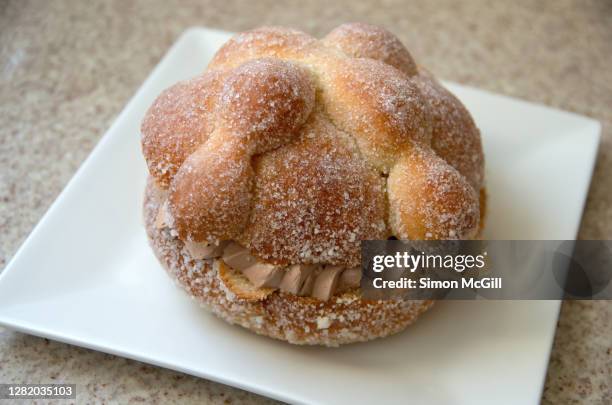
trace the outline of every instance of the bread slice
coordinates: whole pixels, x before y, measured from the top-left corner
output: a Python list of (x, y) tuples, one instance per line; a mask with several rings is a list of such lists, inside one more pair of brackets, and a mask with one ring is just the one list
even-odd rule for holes
[(239, 299), (249, 301), (260, 301), (266, 298), (276, 290), (272, 288), (257, 288), (239, 271), (232, 268), (223, 262), (223, 260), (215, 260), (215, 264), (220, 278), (226, 288), (230, 291)]

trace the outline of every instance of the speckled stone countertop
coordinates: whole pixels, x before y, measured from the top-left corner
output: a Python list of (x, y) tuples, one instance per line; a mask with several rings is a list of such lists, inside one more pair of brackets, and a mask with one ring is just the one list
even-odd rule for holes
[[(135, 91), (180, 33), (190, 26), (198, 25), (238, 31), (266, 24), (290, 25), (320, 36), (344, 21), (364, 21), (386, 26), (401, 38), (418, 61), (443, 78), (590, 116), (603, 122), (603, 137), (579, 235), (583, 239), (612, 239), (612, 3), (604, 1), (487, 2), (481, 1), (402, 2), (398, 1), (303, 1), (291, 6), (274, 1), (197, 0), (181, 1), (15, 1), (0, 1), (0, 266), (1, 270)], [(133, 361), (25, 335), (0, 328), (0, 382), (33, 383), (68, 381), (79, 385), (79, 402), (158, 402), (263, 403), (271, 400), (230, 387)], [(566, 302), (562, 309), (543, 396), (543, 403), (612, 403), (612, 302)]]

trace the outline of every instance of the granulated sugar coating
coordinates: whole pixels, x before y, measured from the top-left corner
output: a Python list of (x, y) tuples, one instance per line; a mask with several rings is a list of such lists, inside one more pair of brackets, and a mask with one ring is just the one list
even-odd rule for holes
[(430, 106), (432, 125), (432, 148), (435, 152), (463, 175), (477, 191), (481, 188), (484, 178), (484, 156), (479, 132), (470, 114), (459, 100), (428, 73), (423, 73), (413, 80)]
[(253, 157), (282, 146), (298, 135), (298, 130), (310, 114), (314, 104), (314, 86), (305, 70), (293, 63), (275, 59), (260, 59), (245, 63), (229, 74), (217, 101), (217, 112), (213, 117), (215, 121), (215, 129), (201, 146), (185, 160), (171, 184), (170, 193), (170, 210), (181, 238), (196, 241), (213, 241), (235, 239), (241, 236), (248, 221), (251, 208), (253, 204), (251, 190), (253, 183), (253, 171), (251, 166)]
[(258, 157), (255, 161), (256, 183), (254, 189), (254, 204), (249, 225), (239, 240), (258, 253), (264, 259), (282, 264), (299, 263), (335, 264), (354, 267), (360, 264), (360, 240), (386, 238), (384, 188), (384, 180), (365, 164), (352, 138), (336, 129), (322, 114), (313, 114), (310, 121), (306, 123), (299, 139), (270, 153)]
[(315, 89), (307, 71), (296, 64), (277, 59), (257, 59), (245, 63), (234, 70), (225, 83), (222, 91), (218, 108), (218, 136), (228, 143), (234, 139), (242, 146), (246, 146), (251, 155), (261, 154), (286, 144), (298, 135), (298, 131), (310, 114), (314, 105)]
[(410, 54), (397, 37), (385, 29), (367, 24), (361, 23), (347, 23), (339, 26), (330, 32), (322, 41), (322, 42), (328, 46), (337, 48), (347, 55), (358, 58), (368, 58), (381, 61), (411, 76), (417, 73), (417, 67)]
[(155, 177), (159, 183), (167, 187), (179, 169), (184, 160), (208, 139), (215, 126), (214, 111), (223, 82), (224, 72), (210, 72), (187, 81), (178, 83), (164, 91), (155, 101), (148, 111), (142, 124), (142, 147), (151, 175)]
[[(467, 239), (476, 237), (481, 228), (485, 199), (483, 170), (484, 160), (479, 131), (466, 108), (427, 72), (417, 66), (407, 50), (391, 32), (366, 24), (343, 24), (320, 41), (300, 31), (277, 27), (262, 28), (236, 35), (217, 52), (204, 74), (174, 86), (162, 93), (147, 113), (142, 126), (143, 151), (154, 183), (168, 195), (166, 204), (172, 226), (168, 233), (151, 235), (156, 249), (163, 248), (159, 237), (174, 239), (168, 251), (181, 248), (182, 242), (215, 244), (232, 240), (247, 248), (257, 260), (282, 268), (291, 264), (335, 265), (350, 269), (360, 264), (360, 240), (393, 237), (404, 239)], [(274, 331), (262, 332), (296, 342), (333, 344), (367, 339), (367, 333), (323, 338), (334, 329), (336, 311), (304, 313), (307, 298), (276, 291), (258, 295), (257, 322), (238, 320), (242, 315), (234, 313), (232, 320), (254, 329), (273, 327), (267, 322), (275, 311)], [(182, 274), (187, 271), (192, 275), (192, 264), (174, 259), (169, 263), (165, 252), (166, 266), (181, 274), (178, 278), (194, 295), (208, 302), (217, 300), (194, 288), (194, 280)], [(219, 284), (228, 291), (223, 300), (231, 300), (237, 312), (243, 297), (220, 280), (212, 265), (202, 265), (202, 277), (214, 278), (206, 288)], [(308, 321), (308, 330), (317, 331), (316, 336), (280, 325), (298, 316), (319, 317)], [(354, 313), (374, 318), (373, 307), (362, 302), (356, 289)], [(401, 329), (394, 324), (376, 337)], [(299, 313), (291, 312), (291, 301)]]

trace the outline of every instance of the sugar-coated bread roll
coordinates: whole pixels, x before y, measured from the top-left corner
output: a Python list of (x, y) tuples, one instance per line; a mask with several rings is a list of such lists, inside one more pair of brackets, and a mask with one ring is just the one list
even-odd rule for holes
[(409, 52), (393, 34), (382, 28), (356, 22), (339, 26), (320, 41), (300, 31), (278, 27), (264, 27), (236, 35), (219, 49), (202, 75), (175, 85), (164, 91), (151, 106), (142, 123), (142, 149), (151, 175), (145, 193), (144, 212), (147, 232), (156, 255), (171, 275), (198, 301), (220, 317), (261, 334), (299, 344), (318, 344), (331, 346), (383, 337), (402, 330), (433, 304), (429, 301), (368, 300), (360, 296), (360, 241), (376, 239), (470, 239), (478, 237), (483, 225), (485, 200), (483, 151), (479, 131), (466, 108), (426, 70), (417, 66)]

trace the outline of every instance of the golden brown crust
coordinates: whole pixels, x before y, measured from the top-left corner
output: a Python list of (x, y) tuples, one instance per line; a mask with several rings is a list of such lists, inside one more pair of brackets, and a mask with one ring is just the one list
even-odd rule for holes
[(472, 117), (463, 104), (451, 93), (445, 88), (430, 74), (418, 74), (413, 80), (424, 95), (425, 100), (429, 103), (432, 123), (432, 139), (431, 146), (434, 151), (464, 176), (476, 191), (480, 191), (484, 184), (484, 156), (479, 131)]
[(170, 275), (199, 303), (227, 322), (240, 325), (257, 333), (296, 344), (336, 346), (343, 344), (365, 341), (387, 336), (399, 332), (416, 320), (418, 316), (433, 305), (432, 301), (363, 300), (356, 291), (345, 292), (324, 302), (313, 298), (278, 292), (263, 292), (249, 291), (235, 280), (237, 276), (228, 274), (223, 270), (219, 273), (219, 266), (210, 261), (193, 259), (187, 253), (181, 240), (173, 236), (168, 229), (160, 229), (155, 226), (155, 217), (164, 199), (163, 193), (151, 178), (147, 185), (144, 202), (144, 219), (149, 240), (156, 255)]
[(178, 83), (163, 91), (148, 110), (141, 127), (142, 137), (142, 149), (150, 172), (162, 186), (168, 187), (174, 176), (178, 171), (185, 159), (207, 140), (215, 126), (214, 114), (217, 100), (223, 83), (224, 73), (219, 72), (208, 72), (195, 78)]
[(203, 145), (184, 162), (171, 185), (169, 200), (169, 207), (176, 229), (183, 240), (214, 242), (218, 240), (227, 240), (234, 239), (246, 225), (251, 207), (251, 190), (253, 179), (253, 171), (250, 164), (249, 156), (243, 148), (235, 147), (233, 143), (226, 143), (218, 138), (214, 138)]
[(401, 239), (423, 240), (450, 239), (474, 239), (478, 233), (480, 217), (479, 204), (479, 195), (459, 172), (429, 149), (414, 147), (401, 156), (389, 174), (388, 183), (388, 193), (390, 208), (390, 224), (396, 236)]
[(252, 156), (274, 149), (288, 142), (296, 135), (299, 128), (307, 119), (314, 105), (314, 88), (307, 71), (292, 63), (273, 59), (258, 59), (244, 64), (229, 73), (219, 98), (215, 117), (217, 127), (208, 140), (199, 146), (184, 162), (172, 182), (169, 207), (181, 238), (198, 242), (205, 240), (213, 241), (235, 239), (241, 235), (247, 223), (252, 204), (251, 191), (254, 178), (251, 163)]
[(224, 142), (237, 141), (238, 147), (245, 146), (251, 155), (261, 154), (284, 145), (296, 136), (297, 132), (309, 116), (314, 106), (315, 88), (308, 71), (296, 63), (272, 58), (264, 58), (249, 61), (234, 69), (228, 76), (220, 96), (218, 111), (218, 131), (215, 135), (222, 138)]
[(245, 61), (267, 57), (290, 60), (299, 58), (317, 43), (316, 39), (305, 33), (291, 28), (272, 26), (268, 26), (255, 29), (237, 34), (222, 46), (216, 53), (208, 66), (209, 70), (230, 68), (238, 66)]
[(355, 137), (364, 158), (374, 167), (386, 174), (393, 165), (400, 151), (414, 142), (429, 144), (431, 137), (431, 122), (429, 108), (416, 85), (392, 67), (376, 60), (359, 58), (321, 61), (320, 64), (327, 63), (325, 73), (320, 75), (320, 96), (321, 104), (336, 126)]
[(322, 41), (325, 45), (339, 49), (348, 56), (359, 58), (369, 58), (381, 61), (401, 71), (410, 77), (417, 73), (417, 67), (410, 54), (398, 38), (390, 32), (384, 28), (364, 23), (347, 23), (339, 26), (330, 32)]
[(386, 238), (384, 188), (384, 179), (365, 164), (353, 139), (340, 131), (322, 114), (313, 114), (295, 141), (281, 148), (257, 157), (254, 162), (256, 182), (252, 199), (258, 203), (253, 207), (248, 225), (239, 237), (239, 241), (265, 260), (279, 264), (304, 263), (324, 263), (354, 267), (360, 263), (360, 240)]

